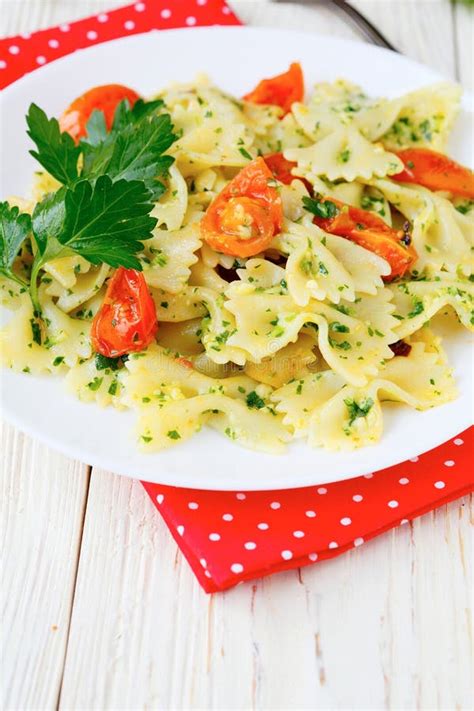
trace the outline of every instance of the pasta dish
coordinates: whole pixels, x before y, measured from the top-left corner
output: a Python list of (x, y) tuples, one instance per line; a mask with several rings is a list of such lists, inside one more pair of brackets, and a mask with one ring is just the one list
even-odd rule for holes
[(382, 437), (384, 401), (423, 410), (452, 401), (458, 392), (437, 328), (437, 318), (449, 319), (458, 328), (473, 329), (474, 178), (472, 171), (446, 155), (447, 140), (460, 106), (460, 87), (445, 82), (390, 99), (368, 97), (361, 88), (344, 80), (317, 84), (305, 100), (304, 76), (297, 62), (281, 75), (263, 80), (244, 97), (232, 97), (203, 77), (190, 84), (174, 84), (147, 100), (120, 84), (97, 87), (77, 98), (57, 120), (32, 103), (25, 118), (37, 167), (30, 196), (0, 202), (0, 291), (3, 305), (13, 313), (0, 334), (1, 364), (30, 376), (49, 373), (64, 378), (66, 388), (83, 401), (136, 412), (136, 440), (142, 451), (151, 452), (183, 442), (207, 424), (238, 445), (278, 454), (293, 439), (305, 438), (310, 446), (342, 451), (372, 444)]

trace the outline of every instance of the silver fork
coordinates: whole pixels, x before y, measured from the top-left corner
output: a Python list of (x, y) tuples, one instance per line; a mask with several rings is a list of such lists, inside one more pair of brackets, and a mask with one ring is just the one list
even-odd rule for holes
[[(330, 5), (334, 5), (336, 11), (350, 19), (352, 23), (371, 43), (388, 49), (396, 52), (400, 51), (394, 45), (389, 42), (386, 38), (361, 12), (344, 0), (329, 0)], [(299, 4), (307, 6), (328, 5), (328, 0), (271, 0), (274, 2), (280, 2), (294, 4)]]

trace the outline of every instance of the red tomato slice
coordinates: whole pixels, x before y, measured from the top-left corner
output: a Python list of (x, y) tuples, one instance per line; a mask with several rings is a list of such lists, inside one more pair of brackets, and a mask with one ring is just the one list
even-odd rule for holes
[(214, 250), (239, 257), (247, 257), (255, 255), (267, 248), (276, 234), (281, 231), (283, 216), (281, 199), (277, 190), (271, 184), (274, 176), (260, 156), (243, 168), (212, 202), (201, 222), (201, 236)]
[(388, 278), (389, 280), (402, 276), (416, 260), (417, 256), (410, 239), (402, 230), (398, 231), (390, 227), (379, 217), (373, 213), (347, 205), (332, 198), (322, 199), (322, 202), (331, 202), (339, 208), (338, 214), (331, 218), (324, 218), (314, 217), (314, 223), (326, 232), (347, 238), (383, 258), (391, 265), (391, 273)]
[(284, 110), (285, 114), (289, 112), (293, 103), (298, 101), (302, 101), (304, 97), (304, 79), (302, 69), (300, 63), (292, 63), (286, 72), (271, 78), (261, 80), (254, 90), (244, 96), (243, 99), (252, 103), (278, 105)]
[(117, 357), (131, 352), (140, 351), (147, 347), (154, 339), (158, 328), (155, 304), (149, 292), (143, 274), (135, 270), (120, 267), (111, 278), (102, 304), (92, 323), (91, 337), (92, 345), (95, 351), (107, 357)]
[(410, 148), (397, 152), (405, 167), (403, 171), (390, 177), (401, 182), (418, 184), (435, 191), (447, 191), (454, 194), (474, 199), (474, 173), (468, 168), (460, 164), (443, 154), (424, 148)]
[(304, 178), (292, 174), (292, 169), (296, 167), (298, 163), (285, 159), (282, 153), (275, 153), (263, 156), (265, 162), (271, 171), (275, 179), (286, 185), (291, 185), (293, 180), (298, 179), (304, 183), (310, 194), (313, 194), (313, 188), (310, 182)]
[(107, 128), (109, 131), (112, 125), (116, 107), (122, 100), (127, 99), (132, 107), (140, 97), (133, 89), (117, 84), (111, 84), (93, 88), (76, 98), (61, 116), (59, 120), (59, 124), (62, 132), (68, 132), (77, 143), (80, 138), (86, 135), (86, 125), (93, 110), (99, 110), (103, 111)]

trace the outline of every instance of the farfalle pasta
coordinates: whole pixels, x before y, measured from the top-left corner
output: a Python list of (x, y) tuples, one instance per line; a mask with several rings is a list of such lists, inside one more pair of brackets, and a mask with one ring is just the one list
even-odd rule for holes
[[(136, 443), (145, 453), (180, 444), (208, 425), (233, 442), (262, 452), (281, 453), (291, 441), (304, 438), (310, 446), (345, 451), (372, 444), (382, 438), (384, 401), (422, 411), (456, 398), (455, 380), (432, 320), (440, 311), (460, 328), (473, 329), (474, 184), (472, 172), (442, 154), (459, 107), (460, 88), (445, 82), (395, 98), (368, 97), (362, 88), (344, 80), (317, 84), (304, 101), (301, 69), (295, 63), (287, 73), (265, 81), (244, 98), (230, 96), (203, 76), (188, 84), (174, 84), (146, 102), (132, 90), (114, 84), (115, 106), (101, 105), (101, 86), (84, 95), (85, 112), (72, 126), (68, 110), (57, 123), (32, 104), (26, 119), (41, 168), (35, 175), (30, 198), (13, 198), (1, 204), (2, 255), (0, 278), (2, 302), (13, 313), (0, 333), (2, 364), (32, 377), (46, 374), (64, 377), (66, 389), (87, 404), (136, 412)], [(426, 164), (437, 166), (427, 178)], [(50, 142), (40, 140), (48, 129)]]

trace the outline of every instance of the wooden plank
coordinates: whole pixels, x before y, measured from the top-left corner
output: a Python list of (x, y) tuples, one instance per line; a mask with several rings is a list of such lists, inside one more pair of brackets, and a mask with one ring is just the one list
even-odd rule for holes
[[(351, 2), (373, 22), (401, 52), (409, 57), (426, 64), (438, 70), (448, 78), (455, 79), (455, 58), (453, 48), (453, 21), (451, 3), (446, 0), (401, 0), (388, 1), (374, 0), (351, 0)], [(387, 76), (387, 84), (391, 80)]]
[(474, 10), (460, 2), (457, 2), (453, 9), (454, 14), (455, 34), (455, 43), (457, 66), (457, 76), (462, 85), (467, 89), (474, 90)]
[(88, 483), (88, 468), (51, 451), (8, 426), (3, 425), (1, 450), (3, 455), (1, 509), (3, 562), (2, 567), (2, 643), (4, 654), (2, 669), (2, 709), (40, 709), (53, 708), (58, 698), (63, 668)]

